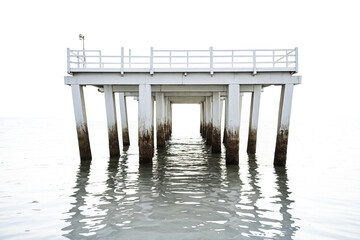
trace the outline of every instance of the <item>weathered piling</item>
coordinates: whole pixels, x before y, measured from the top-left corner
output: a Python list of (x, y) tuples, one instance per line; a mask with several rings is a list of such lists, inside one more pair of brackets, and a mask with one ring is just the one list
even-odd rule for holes
[(293, 90), (293, 84), (289, 83), (291, 84), (286, 84), (282, 85), (280, 100), (279, 109), (278, 122), (277, 133), (275, 153), (274, 160), (274, 166), (286, 166), (287, 149), (289, 130), (290, 117), (292, 100)]
[(116, 115), (115, 101), (114, 96), (113, 89), (112, 85), (104, 85), (105, 104), (106, 108), (107, 121), (108, 131), (108, 135), (109, 147), (110, 157), (118, 157), (120, 156), (120, 152), (118, 136), (117, 122)]
[(126, 100), (124, 93), (119, 93), (120, 112), (121, 121), (122, 131), (122, 136), (123, 146), (129, 146), (130, 144), (129, 132), (128, 125), (127, 107)]
[(228, 101), (229, 107), (227, 119), (227, 125), (226, 156), (226, 164), (231, 165), (237, 165), (239, 161), (239, 139), (240, 117), (240, 84), (228, 84)]
[(154, 153), (153, 142), (153, 135), (152, 133), (153, 129), (152, 122), (153, 124), (152, 116), (153, 112), (152, 109), (152, 105), (151, 84), (140, 84), (139, 87), (139, 159), (140, 163), (152, 163), (152, 158)]
[(227, 123), (228, 125), (227, 121), (228, 123), (227, 118), (229, 109), (228, 102), (228, 97), (226, 97), (225, 100), (225, 107), (224, 122), (224, 126), (223, 141), (224, 146), (226, 146), (227, 140)]
[(212, 137), (212, 97), (206, 97), (206, 132), (206, 143), (207, 145), (211, 145)]
[(203, 135), (203, 127), (204, 115), (203, 108), (203, 104), (202, 102), (199, 104), (200, 108), (200, 133), (202, 137)]
[(80, 159), (83, 160), (91, 160), (92, 158), (88, 131), (87, 122), (86, 110), (83, 91), (83, 86), (81, 86), (77, 84), (73, 84), (71, 85), (72, 93), (74, 110), (76, 126), (78, 140), (78, 144), (80, 155)]
[(211, 142), (212, 148), (212, 153), (220, 153), (221, 151), (221, 115), (220, 102), (221, 104), (220, 97), (220, 92), (213, 92), (212, 103), (212, 138)]
[(156, 119), (157, 139), (157, 148), (161, 148), (165, 147), (165, 140), (166, 142), (165, 135), (165, 100), (164, 93), (158, 92), (160, 93), (156, 93)]
[(247, 153), (251, 154), (255, 154), (256, 152), (257, 132), (258, 127), (259, 111), (260, 103), (261, 89), (261, 85), (254, 85), (254, 91), (252, 92), (251, 101), (250, 111), (249, 128), (248, 138)]

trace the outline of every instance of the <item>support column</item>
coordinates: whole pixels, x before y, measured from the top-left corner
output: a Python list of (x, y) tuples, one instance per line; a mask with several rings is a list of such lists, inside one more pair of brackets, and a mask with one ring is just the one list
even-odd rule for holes
[(202, 137), (205, 138), (206, 138), (207, 130), (207, 125), (206, 127), (207, 121), (207, 106), (206, 97), (205, 100), (202, 104), (203, 117), (202, 126)]
[(224, 124), (223, 142), (223, 143), (226, 147), (227, 135), (227, 124), (228, 114), (229, 110), (228, 97), (226, 97), (225, 102), (225, 109)]
[(278, 120), (277, 135), (275, 152), (274, 163), (275, 166), (285, 166), (286, 164), (287, 147), (288, 141), (289, 128), (291, 108), (293, 91), (293, 84), (285, 84), (282, 85), (280, 101)]
[(199, 104), (200, 108), (200, 133), (202, 137), (203, 134), (203, 122), (204, 116), (203, 107), (203, 103), (201, 103)]
[(153, 122), (152, 117), (152, 103), (151, 84), (140, 84), (139, 87), (139, 159), (140, 163), (152, 163), (152, 159), (154, 151), (153, 147), (152, 122)]
[(212, 153), (220, 153), (221, 151), (221, 115), (220, 102), (221, 104), (220, 97), (220, 92), (213, 92), (212, 111), (212, 138), (211, 142), (212, 146)]
[(72, 85), (71, 85), (73, 101), (74, 112), (75, 116), (76, 127), (77, 133), (80, 156), (81, 161), (86, 160), (91, 160), (92, 158), (89, 137), (87, 123), (86, 109), (85, 104), (83, 90), (83, 86), (82, 86), (76, 84)]
[(130, 144), (129, 134), (128, 125), (127, 107), (126, 100), (124, 93), (119, 93), (120, 112), (121, 122), (122, 130), (122, 134), (123, 146), (129, 146)]
[(164, 111), (165, 117), (165, 140), (168, 140), (170, 135), (169, 134), (169, 101), (168, 97), (165, 97), (165, 107)]
[(157, 139), (157, 148), (161, 148), (165, 147), (165, 111), (165, 100), (164, 93), (162, 93), (158, 92), (160, 93), (156, 93), (156, 119)]
[(260, 101), (261, 91), (261, 85), (254, 85), (254, 91), (252, 92), (251, 105), (250, 110), (249, 131), (248, 138), (247, 153), (251, 154), (255, 154), (256, 152), (257, 133), (259, 114)]
[[(155, 144), (154, 135), (155, 135), (154, 130), (154, 105), (155, 103), (154, 102), (155, 100), (153, 96), (151, 96), (152, 110), (151, 108), (152, 112), (151, 117), (152, 122), (151, 126), (153, 127), (151, 128), (152, 134), (152, 145), (153, 149), (155, 148)], [(154, 150), (152, 155), (154, 156)]]
[(206, 143), (207, 145), (211, 145), (212, 135), (212, 101), (211, 97), (206, 97)]
[(169, 107), (170, 105), (170, 115), (169, 113), (170, 125), (169, 129), (170, 133), (170, 137), (172, 134), (172, 104), (169, 100), (170, 104)]
[(228, 104), (229, 106), (227, 118), (227, 138), (226, 143), (227, 141), (226, 148), (226, 164), (231, 165), (238, 165), (239, 159), (239, 140), (240, 118), (240, 84), (229, 84), (228, 87)]
[(108, 131), (109, 147), (110, 157), (118, 157), (120, 156), (120, 152), (118, 136), (117, 121), (116, 116), (116, 112), (114, 95), (112, 85), (104, 85), (104, 89), (105, 101), (106, 109), (107, 121)]

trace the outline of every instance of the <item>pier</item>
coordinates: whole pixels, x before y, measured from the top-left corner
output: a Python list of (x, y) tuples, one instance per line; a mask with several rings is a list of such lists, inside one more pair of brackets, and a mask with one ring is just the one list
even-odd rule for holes
[[(172, 104), (191, 103), (200, 105), (200, 133), (206, 140), (206, 144), (210, 145), (213, 153), (220, 153), (222, 142), (226, 149), (226, 164), (237, 165), (239, 161), (239, 135), (242, 93), (251, 93), (250, 119), (247, 152), (251, 154), (256, 154), (257, 130), (259, 115), (261, 92), (267, 87), (273, 85), (281, 87), (276, 143), (274, 158), (274, 165), (281, 166), (286, 165), (286, 160), (293, 89), (294, 85), (301, 84), (301, 76), (293, 75), (298, 72), (298, 49), (218, 50), (211, 48), (203, 50), (158, 50), (151, 48), (147, 54), (135, 55), (129, 50), (122, 48), (120, 55), (105, 55), (99, 50), (67, 50), (67, 71), (70, 76), (65, 76), (65, 84), (71, 85), (80, 156), (81, 160), (91, 160), (91, 152), (83, 90), (83, 86), (94, 86), (104, 93), (106, 109), (110, 157), (120, 157), (119, 135), (117, 126), (115, 97), (119, 98), (119, 108), (121, 119), (123, 145), (135, 144), (130, 142), (127, 118), (126, 97), (131, 96), (137, 97), (139, 105), (138, 111), (139, 157), (140, 163), (151, 163), (154, 155), (154, 147), (163, 148), (171, 135), (172, 129)], [(221, 136), (221, 112), (225, 110), (225, 126), (222, 141)], [(156, 120), (156, 147), (154, 143), (154, 119)], [(153, 110), (156, 103), (156, 112)]]

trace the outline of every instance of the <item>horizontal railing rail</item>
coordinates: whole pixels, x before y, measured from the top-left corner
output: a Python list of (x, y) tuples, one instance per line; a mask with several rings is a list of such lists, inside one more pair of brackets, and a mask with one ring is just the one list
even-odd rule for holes
[(251, 72), (255, 74), (260, 71), (266, 72), (277, 71), (281, 71), (298, 72), (298, 49), (267, 49), (245, 50), (216, 50), (211, 47), (207, 50), (156, 50), (151, 47), (149, 55), (133, 55), (131, 49), (125, 54), (124, 48), (121, 48), (121, 55), (103, 55), (100, 50), (67, 50), (67, 65), (69, 73), (93, 71), (106, 72), (108, 71), (125, 73), (126, 72), (148, 72), (152, 74), (155, 72), (209, 72), (212, 74), (215, 72)]

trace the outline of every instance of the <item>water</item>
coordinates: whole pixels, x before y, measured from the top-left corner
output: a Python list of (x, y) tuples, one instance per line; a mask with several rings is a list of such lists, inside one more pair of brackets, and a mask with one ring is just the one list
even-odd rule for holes
[(49, 119), (0, 119), (0, 239), (360, 239), (360, 226), (359, 127), (356, 119), (341, 127), (338, 123), (300, 124), (296, 119), (292, 121), (289, 146), (288, 163), (286, 168), (274, 168), (272, 164), (275, 138), (274, 123), (261, 122), (259, 128), (258, 152), (256, 156), (249, 156), (245, 153), (246, 145), (246, 124), (242, 124), (241, 145), (239, 166), (226, 166), (224, 153), (214, 155), (199, 134), (196, 125), (192, 128), (185, 123), (174, 122), (173, 136), (164, 150), (156, 152), (152, 166), (139, 166), (136, 133), (136, 126), (132, 125), (130, 130), (132, 145), (127, 149), (123, 149), (119, 159), (108, 159), (106, 124), (102, 122), (89, 122), (89, 128), (94, 161), (79, 163), (75, 127), (72, 119), (65, 120)]

